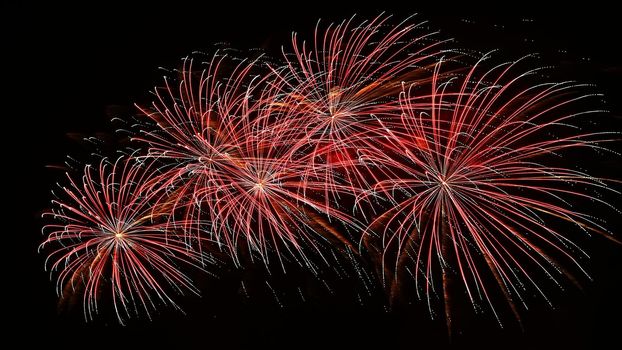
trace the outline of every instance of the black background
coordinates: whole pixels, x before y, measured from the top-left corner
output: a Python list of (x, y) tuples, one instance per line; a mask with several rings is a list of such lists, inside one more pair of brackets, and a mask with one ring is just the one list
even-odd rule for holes
[[(279, 306), (261, 287), (248, 297), (239, 294), (233, 277), (212, 281), (202, 300), (189, 300), (185, 309), (188, 315), (157, 314), (154, 321), (141, 320), (123, 328), (102, 320), (86, 325), (78, 312), (58, 315), (54, 286), (43, 269), (43, 257), (35, 252), (40, 241), (41, 213), (48, 205), (53, 184), (62, 178), (63, 172), (46, 166), (63, 164), (65, 154), (76, 154), (89, 149), (80, 137), (98, 135), (105, 139), (115, 130), (108, 120), (117, 113), (131, 113), (133, 102), (149, 101), (148, 91), (162, 80), (158, 66), (176, 68), (180, 59), (196, 50), (211, 51), (215, 42), (227, 42), (238, 48), (260, 47), (277, 57), (281, 43), (287, 45), (292, 29), (309, 36), (318, 18), (336, 22), (355, 14), (369, 18), (384, 10), (400, 18), (419, 12), (418, 18), (430, 20), (431, 29), (441, 29), (444, 36), (457, 38), (459, 45), (484, 50), (501, 49), (500, 57), (514, 58), (532, 52), (542, 52), (545, 64), (553, 64), (571, 78), (598, 85), (613, 112), (609, 124), (621, 131), (622, 87), (622, 57), (619, 51), (619, 23), (615, 10), (596, 6), (589, 8), (560, 8), (548, 11), (519, 2), (505, 8), (456, 6), (440, 2), (435, 4), (379, 5), (369, 8), (312, 2), (283, 5), (245, 5), (234, 1), (216, 6), (175, 3), (160, 6), (148, 5), (131, 7), (103, 2), (86, 5), (40, 6), (29, 4), (3, 9), (5, 88), (3, 122), (6, 162), (3, 173), (7, 175), (5, 205), (7, 263), (2, 288), (12, 296), (5, 299), (12, 336), (23, 346), (40, 343), (75, 348), (106, 345), (123, 348), (131, 346), (161, 346), (199, 348), (327, 347), (362, 348), (479, 347), (520, 348), (589, 348), (617, 342), (622, 312), (622, 247), (596, 237), (585, 244), (593, 259), (587, 264), (595, 281), (586, 283), (582, 291), (569, 285), (565, 292), (553, 293), (554, 309), (536, 301), (523, 319), (525, 330), (521, 330), (510, 318), (502, 329), (486, 316), (474, 316), (472, 321), (457, 326), (460, 331), (449, 343), (442, 322), (430, 320), (423, 307), (400, 313), (383, 311), (381, 300), (369, 299), (363, 307), (340, 296), (325, 295), (313, 302)], [(619, 160), (610, 163), (609, 173), (620, 173)], [(618, 222), (609, 222), (613, 231), (620, 234)]]

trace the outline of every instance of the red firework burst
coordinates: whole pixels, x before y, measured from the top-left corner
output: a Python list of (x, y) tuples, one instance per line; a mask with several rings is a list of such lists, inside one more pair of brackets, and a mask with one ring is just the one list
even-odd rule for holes
[[(226, 56), (214, 55), (204, 71), (193, 71), (193, 60), (185, 60), (178, 87), (172, 87), (168, 81), (166, 86), (156, 92), (158, 99), (151, 109), (140, 108), (146, 115), (157, 123), (158, 130), (136, 138), (150, 145), (148, 157), (163, 161), (156, 183), (164, 188), (160, 202), (170, 204), (173, 221), (181, 217), (185, 229), (198, 237), (206, 235), (227, 246), (232, 257), (237, 263), (240, 249), (246, 249), (258, 253), (268, 265), (268, 252), (275, 250), (280, 260), (282, 250), (289, 251), (309, 265), (302, 243), (311, 245), (315, 251), (320, 252), (318, 239), (336, 240), (349, 245), (348, 240), (327, 222), (328, 218), (352, 223), (352, 218), (323, 201), (314, 198), (313, 191), (327, 187), (306, 174), (310, 165), (303, 160), (292, 157), (286, 141), (290, 130), (284, 122), (273, 127), (276, 91), (263, 84), (267, 78), (251, 74), (258, 63), (238, 63), (231, 71), (224, 67), (233, 63)], [(331, 183), (329, 188), (336, 193), (351, 193), (352, 189), (346, 185)]]
[(433, 39), (435, 33), (415, 34), (424, 23), (412, 24), (409, 18), (394, 26), (387, 25), (391, 17), (381, 15), (370, 21), (356, 22), (353, 18), (336, 25), (331, 24), (324, 30), (317, 26), (310, 49), (293, 34), (293, 54), (285, 54), (286, 65), (280, 69), (273, 69), (276, 79), (271, 83), (274, 89), (280, 91), (281, 97), (275, 104), (281, 117), (275, 127), (286, 128), (291, 132), (287, 140), (293, 157), (303, 158), (309, 165), (304, 176), (319, 177), (325, 183), (324, 196), (326, 202), (339, 199), (339, 194), (333, 192), (335, 183), (348, 183), (360, 188), (367, 188), (374, 182), (375, 172), (361, 165), (360, 156), (363, 151), (374, 152), (378, 150), (376, 141), (379, 131), (383, 130), (380, 120), (393, 117), (400, 114), (397, 98), (402, 82), (427, 81), (429, 74), (426, 68), (432, 66), (443, 42)]
[[(185, 223), (184, 228), (197, 238), (206, 230), (207, 221), (202, 204), (197, 193), (220, 184), (212, 175), (222, 173), (222, 165), (239, 162), (238, 151), (246, 140), (250, 127), (250, 115), (256, 112), (258, 107), (250, 100), (255, 87), (251, 73), (256, 64), (243, 61), (236, 64), (229, 57), (217, 53), (208, 61), (206, 69), (195, 72), (193, 68), (193, 60), (185, 59), (178, 84), (176, 79), (171, 80), (166, 78), (164, 87), (156, 89), (155, 94), (157, 98), (150, 108), (136, 106), (156, 124), (145, 128), (135, 139), (149, 145), (147, 158), (159, 160), (162, 165), (160, 177), (161, 181), (154, 182), (165, 189), (160, 201), (172, 203), (171, 216), (175, 221), (179, 219)], [(222, 237), (215, 237), (219, 240), (228, 238)]]
[(516, 300), (522, 301), (524, 291), (530, 285), (546, 298), (535, 277), (539, 272), (556, 281), (561, 274), (574, 279), (561, 261), (566, 260), (581, 269), (578, 257), (585, 253), (573, 243), (567, 222), (582, 232), (589, 230), (608, 234), (598, 221), (587, 214), (576, 210), (573, 205), (583, 201), (606, 205), (597, 195), (590, 195), (586, 188), (611, 191), (604, 181), (580, 171), (560, 166), (555, 158), (562, 151), (579, 148), (600, 148), (596, 142), (608, 141), (606, 133), (581, 132), (570, 124), (582, 117), (596, 114), (602, 111), (581, 109), (580, 102), (595, 95), (576, 93), (581, 87), (573, 83), (541, 83), (537, 81), (538, 70), (520, 71), (518, 62), (499, 65), (485, 72), (481, 60), (462, 77), (443, 78), (440, 62), (436, 67), (429, 92), (417, 85), (406, 86), (400, 97), (402, 106), (401, 127), (392, 129), (387, 135), (384, 152), (365, 156), (392, 169), (393, 176), (378, 182), (362, 199), (374, 195), (387, 197), (394, 206), (372, 222), (364, 242), (372, 247), (373, 232), (379, 234), (383, 267), (385, 277), (390, 278), (389, 287), (395, 293), (399, 283), (398, 274), (406, 270), (415, 278), (418, 293), (422, 293), (430, 306), (434, 287), (433, 271), (440, 271), (448, 326), (450, 321), (450, 294), (448, 289), (454, 276), (460, 280), (474, 306), (483, 299), (497, 315), (491, 299), (485, 269), (498, 284), (516, 314)]
[(197, 252), (188, 244), (186, 239), (175, 234), (175, 229), (160, 217), (168, 214), (154, 209), (153, 195), (144, 186), (150, 181), (147, 175), (152, 169), (131, 159), (118, 158), (113, 164), (103, 159), (97, 169), (87, 165), (81, 181), (76, 181), (69, 177), (70, 187), (62, 187), (67, 199), (52, 201), (57, 206), (55, 210), (46, 214), (57, 222), (47, 225), (43, 229), (48, 235), (41, 248), (53, 249), (47, 259), (52, 273), (57, 274), (57, 292), (63, 297), (69, 298), (82, 294), (85, 316), (89, 320), (98, 312), (98, 301), (103, 298), (111, 298), (119, 322), (123, 324), (124, 318), (143, 312), (149, 316), (160, 302), (178, 308), (171, 294), (187, 291), (199, 294), (183, 267), (193, 266), (202, 269), (203, 264), (211, 262), (210, 258)]

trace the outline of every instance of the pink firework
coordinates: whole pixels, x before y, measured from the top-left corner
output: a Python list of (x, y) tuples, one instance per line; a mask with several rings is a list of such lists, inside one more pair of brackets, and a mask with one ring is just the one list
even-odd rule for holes
[(612, 191), (604, 182), (583, 172), (558, 165), (560, 153), (577, 148), (598, 149), (598, 143), (608, 141), (605, 133), (582, 132), (571, 124), (601, 111), (580, 109), (581, 103), (595, 95), (576, 93), (584, 88), (573, 83), (538, 83), (538, 70), (520, 71), (520, 62), (499, 65), (486, 71), (481, 60), (462, 76), (442, 77), (442, 62), (437, 65), (430, 86), (406, 85), (400, 96), (403, 111), (399, 127), (388, 131), (383, 152), (365, 156), (392, 169), (393, 177), (381, 180), (361, 200), (372, 195), (383, 196), (392, 203), (391, 208), (372, 222), (363, 241), (373, 250), (374, 245), (380, 248), (383, 274), (392, 293), (396, 293), (404, 271), (414, 277), (419, 295), (424, 297), (430, 306), (435, 286), (434, 271), (440, 272), (447, 321), (450, 326), (450, 302), (452, 293), (449, 289), (453, 279), (459, 280), (473, 306), (484, 300), (495, 314), (487, 279), (495, 279), (515, 314), (529, 285), (546, 298), (535, 277), (541, 273), (557, 283), (560, 276), (573, 277), (563, 263), (568, 262), (584, 272), (579, 263), (583, 251), (573, 243), (573, 231), (594, 231), (609, 235), (599, 222), (589, 215), (575, 209), (576, 204), (587, 201), (600, 205), (609, 205), (585, 189)]
[(412, 24), (410, 17), (397, 25), (389, 25), (390, 17), (381, 15), (370, 21), (357, 22), (354, 17), (337, 25), (329, 25), (325, 30), (317, 26), (311, 46), (299, 42), (297, 35), (293, 35), (293, 54), (285, 53), (286, 66), (273, 70), (276, 76), (273, 88), (280, 91), (282, 96), (275, 104), (279, 106), (279, 124), (284, 124), (291, 134), (288, 139), (292, 157), (303, 157), (310, 165), (304, 176), (319, 177), (325, 183), (324, 196), (326, 201), (337, 200), (339, 195), (333, 192), (334, 184), (345, 182), (360, 188), (366, 188), (374, 182), (375, 172), (360, 162), (361, 152), (377, 152), (377, 137), (383, 128), (379, 120), (399, 116), (400, 112), (397, 98), (403, 82), (426, 81), (430, 75), (426, 68), (433, 66), (442, 42), (433, 39), (435, 33), (416, 34), (418, 29), (425, 23)]
[[(163, 189), (159, 202), (170, 204), (173, 222), (181, 222), (191, 237), (207, 236), (225, 245), (234, 261), (239, 262), (238, 256), (241, 251), (257, 252), (267, 265), (269, 252), (274, 250), (279, 259), (286, 250), (309, 266), (303, 246), (308, 244), (315, 252), (321, 252), (320, 245), (336, 240), (349, 245), (348, 240), (328, 223), (329, 219), (352, 223), (351, 218), (339, 210), (333, 209), (332, 204), (314, 198), (312, 192), (325, 188), (324, 184), (304, 174), (308, 172), (309, 164), (303, 159), (287, 156), (291, 153), (286, 141), (290, 134), (286, 124), (280, 123), (273, 127), (276, 92), (264, 83), (271, 74), (263, 77), (256, 74), (258, 62), (236, 63), (226, 56), (214, 55), (203, 71), (193, 70), (193, 60), (185, 60), (178, 85), (172, 86), (168, 80), (165, 87), (156, 91), (157, 100), (151, 108), (139, 108), (151, 119), (157, 123), (157, 130), (144, 133), (136, 139), (149, 144), (148, 158), (157, 159), (162, 165), (156, 181)], [(331, 183), (331, 190), (337, 193), (352, 193), (347, 185)]]
[(187, 292), (198, 294), (184, 268), (193, 266), (200, 269), (210, 261), (209, 257), (201, 255), (188, 245), (186, 239), (175, 234), (175, 229), (161, 218), (167, 214), (153, 208), (153, 195), (144, 187), (149, 181), (148, 174), (152, 169), (131, 159), (118, 158), (113, 164), (103, 159), (97, 169), (87, 165), (81, 181), (76, 181), (69, 176), (70, 187), (62, 187), (66, 199), (52, 201), (57, 209), (45, 215), (52, 217), (56, 223), (46, 225), (43, 229), (48, 235), (41, 247), (52, 250), (47, 260), (53, 274), (57, 274), (57, 291), (64, 299), (82, 294), (85, 316), (89, 320), (98, 312), (98, 301), (111, 298), (119, 322), (123, 323), (125, 318), (143, 312), (149, 315), (160, 304), (168, 304), (178, 309), (172, 295)]

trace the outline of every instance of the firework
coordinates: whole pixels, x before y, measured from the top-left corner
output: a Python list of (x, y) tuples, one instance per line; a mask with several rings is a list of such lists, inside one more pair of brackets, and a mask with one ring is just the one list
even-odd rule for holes
[(205, 264), (213, 262), (209, 257), (198, 253), (187, 243), (186, 239), (175, 234), (175, 229), (161, 218), (166, 215), (153, 208), (153, 194), (144, 187), (149, 181), (148, 174), (152, 169), (131, 159), (119, 158), (113, 163), (103, 159), (97, 168), (86, 165), (81, 182), (69, 177), (70, 186), (61, 188), (66, 199), (52, 201), (57, 209), (47, 214), (56, 222), (45, 226), (44, 230), (48, 235), (41, 247), (52, 250), (47, 259), (51, 272), (57, 275), (57, 289), (60, 296), (67, 298), (82, 294), (85, 316), (89, 320), (98, 312), (98, 300), (111, 299), (119, 322), (123, 323), (125, 318), (144, 312), (149, 316), (159, 304), (167, 304), (179, 309), (172, 296), (187, 291), (194, 294), (198, 293), (185, 269), (192, 266), (202, 270)]
[[(179, 84), (175, 89), (167, 80), (166, 87), (155, 92), (158, 98), (150, 109), (140, 108), (148, 117), (157, 123), (157, 131), (149, 131), (135, 138), (150, 145), (148, 158), (158, 160), (161, 165), (157, 183), (163, 188), (160, 202), (170, 204), (173, 222), (184, 222), (184, 228), (194, 236), (207, 236), (225, 245), (236, 263), (241, 250), (256, 253), (268, 264), (269, 252), (275, 251), (280, 261), (285, 251), (310, 266), (302, 245), (310, 246), (315, 252), (321, 252), (320, 245), (331, 240), (349, 244), (348, 240), (327, 222), (329, 213), (331, 219), (347, 222), (354, 221), (347, 215), (331, 208), (331, 204), (315, 198), (311, 193), (319, 188), (325, 189), (324, 184), (301, 174), (307, 173), (310, 165), (303, 160), (289, 157), (287, 144), (288, 130), (284, 125), (272, 126), (274, 119), (273, 110), (276, 91), (264, 84), (267, 78), (251, 74), (258, 62), (240, 63), (231, 70), (225, 67), (232, 63), (227, 57), (215, 55), (203, 71), (193, 71), (193, 60), (185, 60)], [(337, 193), (351, 193), (349, 186), (332, 183), (330, 188)]]
[(284, 55), (286, 63), (281, 69), (273, 69), (276, 79), (272, 82), (273, 88), (281, 92), (280, 99), (275, 103), (281, 116), (278, 127), (284, 124), (291, 134), (288, 138), (291, 157), (301, 158), (310, 164), (305, 176), (320, 178), (325, 183), (324, 194), (325, 201), (341, 201), (338, 193), (333, 192), (334, 184), (347, 183), (359, 188), (367, 188), (374, 182), (375, 172), (359, 160), (362, 152), (377, 152), (377, 137), (383, 126), (380, 120), (400, 115), (397, 99), (402, 82), (424, 81), (429, 78), (428, 67), (432, 66), (443, 42), (434, 39), (435, 33), (416, 33), (426, 23), (412, 24), (410, 17), (397, 25), (389, 26), (390, 16), (381, 15), (370, 21), (357, 22), (354, 17), (337, 25), (331, 24), (324, 30), (318, 24), (310, 47), (293, 35), (292, 44), (293, 53)]
[(488, 55), (472, 65), (470, 55), (444, 50), (446, 42), (423, 30), (426, 23), (412, 24), (412, 17), (392, 26), (389, 16), (381, 15), (369, 21), (348, 20), (322, 28), (319, 23), (309, 46), (294, 33), (291, 47), (280, 61), (266, 58), (238, 59), (239, 51), (221, 50), (212, 55), (184, 59), (180, 69), (174, 71), (154, 93), (152, 105), (136, 105), (142, 115), (131, 140), (139, 147), (132, 155), (85, 168), (81, 182), (69, 177), (69, 184), (48, 215), (55, 221), (44, 227), (48, 239), (41, 245), (51, 252), (46, 263), (56, 277), (60, 296), (82, 296), (86, 318), (92, 319), (103, 299), (110, 299), (120, 322), (141, 312), (150, 316), (161, 303), (178, 308), (173, 295), (184, 292), (197, 293), (186, 268), (206, 269), (221, 252), (239, 269), (245, 259), (257, 259), (270, 270), (276, 263), (284, 272), (289, 261), (319, 277), (319, 269), (328, 266), (344, 276), (347, 269), (339, 261), (354, 262), (353, 269), (369, 290), (370, 275), (362, 266), (376, 272), (393, 300), (402, 293), (406, 275), (412, 275), (418, 298), (425, 299), (432, 315), (435, 294), (442, 295), (447, 325), (451, 325), (452, 297), (459, 288), (478, 312), (483, 303), (500, 319), (492, 294), (501, 293), (517, 316), (529, 290), (546, 297), (543, 279), (560, 284), (563, 277), (575, 282), (575, 272), (586, 274), (581, 262), (586, 256), (577, 243), (578, 232), (596, 232), (611, 238), (602, 221), (581, 210), (586, 202), (612, 208), (601, 194), (617, 194), (611, 181), (593, 177), (569, 162), (568, 151), (605, 151), (601, 144), (612, 139), (608, 133), (584, 131), (582, 122), (604, 111), (585, 109), (596, 96), (585, 86), (571, 82), (553, 83), (542, 79), (542, 69), (523, 69), (525, 60), (490, 66)]
[(156, 99), (150, 108), (137, 106), (156, 125), (146, 125), (135, 139), (148, 145), (147, 158), (159, 161), (162, 181), (154, 182), (165, 189), (161, 201), (171, 203), (171, 219), (185, 221), (185, 231), (199, 237), (206, 229), (205, 215), (199, 193), (208, 188), (216, 188), (221, 185), (214, 177), (221, 173), (227, 164), (241, 165), (239, 158), (239, 152), (251, 130), (250, 117), (258, 108), (251, 100), (254, 89), (253, 79), (251, 72), (255, 66), (254, 62), (243, 61), (236, 63), (226, 55), (216, 53), (207, 63), (204, 70), (193, 70), (194, 60), (185, 59), (180, 75), (180, 80), (166, 78), (164, 86), (155, 90)]
[(574, 208), (581, 200), (607, 206), (596, 194), (586, 189), (613, 191), (606, 183), (583, 172), (559, 165), (562, 152), (578, 148), (600, 149), (599, 143), (610, 139), (606, 133), (583, 132), (572, 124), (603, 111), (585, 110), (580, 106), (595, 95), (579, 93), (586, 88), (571, 82), (561, 83), (539, 82), (538, 70), (520, 71), (520, 62), (502, 64), (485, 71), (484, 58), (463, 75), (442, 79), (442, 62), (437, 65), (429, 88), (406, 84), (400, 96), (402, 107), (401, 126), (388, 132), (385, 152), (366, 156), (394, 169), (391, 173), (400, 175), (377, 182), (370, 193), (386, 197), (393, 205), (374, 220), (364, 241), (371, 245), (375, 233), (380, 237), (383, 274), (390, 276), (389, 288), (397, 289), (400, 271), (408, 270), (414, 277), (419, 295), (424, 297), (430, 306), (435, 286), (434, 271), (440, 271), (448, 324), (451, 293), (448, 289), (454, 278), (460, 280), (473, 306), (484, 300), (497, 316), (490, 294), (487, 273), (496, 281), (515, 312), (529, 285), (546, 298), (536, 276), (542, 273), (557, 283), (561, 275), (573, 278), (563, 261), (582, 269), (579, 259), (585, 254), (573, 241), (573, 231), (594, 231), (609, 235), (599, 221)]

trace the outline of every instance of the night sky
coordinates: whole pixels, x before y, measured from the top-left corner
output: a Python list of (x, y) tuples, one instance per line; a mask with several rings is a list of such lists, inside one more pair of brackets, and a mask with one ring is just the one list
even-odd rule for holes
[[(334, 281), (335, 294), (323, 292), (319, 282), (301, 273), (296, 277), (269, 276), (259, 267), (245, 271), (219, 271), (220, 279), (201, 280), (203, 299), (189, 298), (181, 303), (187, 315), (164, 310), (151, 321), (139, 318), (126, 327), (117, 326), (112, 317), (85, 324), (78, 304), (72, 311), (58, 313), (54, 286), (44, 268), (44, 256), (36, 253), (42, 237), (40, 215), (48, 206), (54, 184), (63, 179), (64, 173), (53, 166), (62, 165), (67, 154), (87, 158), (93, 147), (81, 140), (86, 136), (96, 136), (107, 142), (102, 151), (114, 150), (119, 141), (110, 118), (135, 114), (133, 103), (150, 101), (149, 91), (162, 81), (160, 67), (177, 68), (181, 58), (195, 51), (213, 51), (215, 43), (225, 42), (237, 49), (261, 48), (273, 56), (279, 56), (280, 46), (288, 43), (292, 29), (309, 38), (318, 18), (328, 21), (339, 21), (356, 13), (368, 19), (384, 10), (400, 18), (419, 12), (418, 20), (429, 19), (431, 29), (440, 29), (442, 36), (457, 38), (457, 46), (483, 50), (500, 49), (500, 56), (510, 59), (534, 52), (542, 52), (543, 64), (558, 65), (558, 72), (568, 78), (598, 85), (613, 113), (604, 128), (622, 131), (622, 55), (619, 50), (619, 19), (615, 10), (605, 8), (569, 9), (546, 13), (533, 7), (485, 9), (453, 7), (443, 3), (421, 6), (412, 0), (409, 5), (366, 8), (315, 4), (284, 6), (247, 6), (230, 1), (219, 9), (176, 2), (158, 8), (113, 6), (105, 2), (78, 7), (24, 5), (2, 10), (4, 15), (17, 20), (15, 24), (2, 23), (5, 49), (5, 89), (11, 90), (4, 103), (3, 122), (6, 162), (3, 168), (13, 178), (4, 182), (10, 197), (5, 199), (5, 235), (16, 241), (3, 247), (11, 258), (5, 264), (3, 290), (13, 296), (4, 300), (11, 312), (4, 320), (28, 336), (16, 339), (21, 347), (42, 342), (74, 349), (105, 345), (123, 348), (130, 345), (199, 348), (295, 348), (299, 346), (358, 348), (466, 348), (474, 346), (508, 348), (587, 348), (618, 342), (622, 315), (622, 247), (601, 238), (580, 241), (592, 257), (587, 266), (595, 281), (584, 281), (582, 291), (568, 283), (563, 291), (548, 291), (556, 307), (552, 309), (540, 300), (530, 301), (531, 310), (523, 314), (523, 331), (509, 315), (502, 330), (489, 315), (473, 315), (469, 309), (452, 342), (448, 341), (442, 320), (431, 320), (424, 307), (416, 305), (401, 312), (385, 312), (382, 293), (363, 301), (363, 306), (351, 298), (349, 281)], [(304, 284), (316, 294), (306, 303), (289, 300), (279, 305), (265, 285), (266, 278), (276, 285)], [(609, 175), (620, 173), (621, 159), (603, 160)], [(608, 226), (621, 237), (620, 217), (611, 219)], [(239, 279), (247, 281), (250, 291), (247, 296), (239, 291)]]

